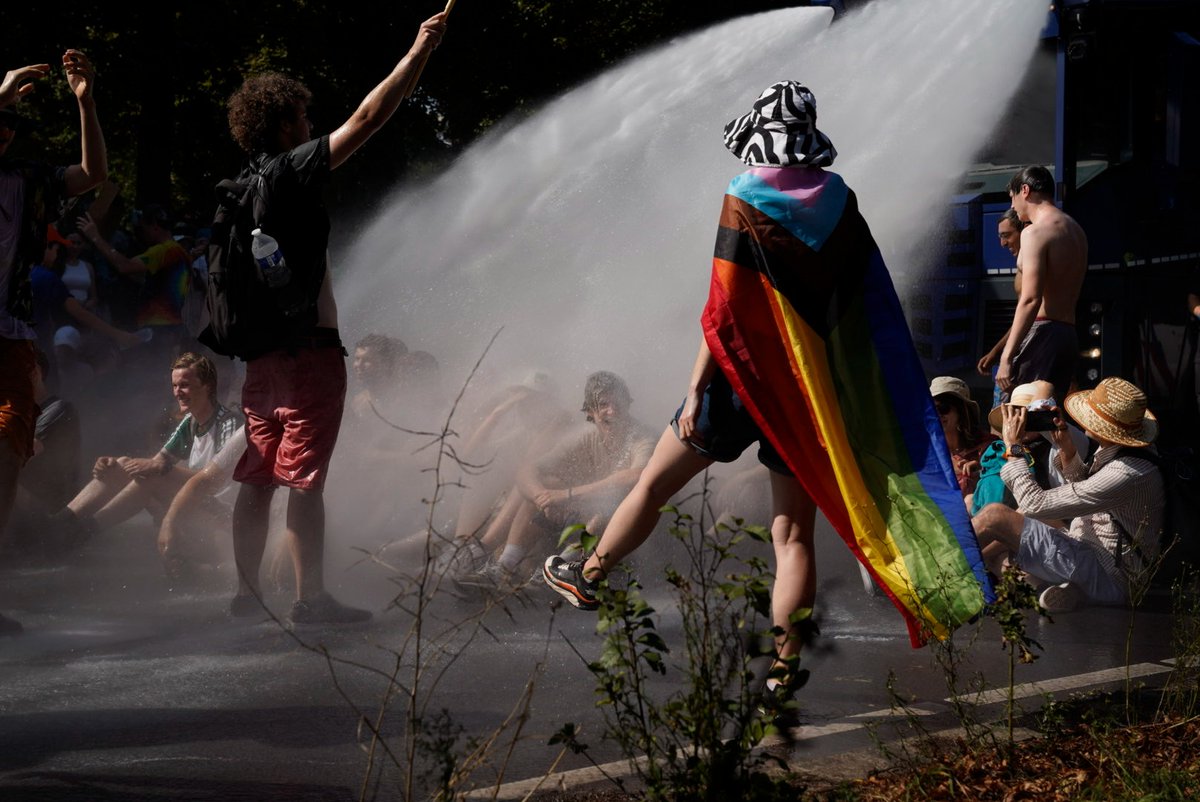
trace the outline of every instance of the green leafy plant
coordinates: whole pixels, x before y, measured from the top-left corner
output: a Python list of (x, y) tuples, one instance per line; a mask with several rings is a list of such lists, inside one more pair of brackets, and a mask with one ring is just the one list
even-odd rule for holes
[[(783, 786), (758, 769), (775, 760), (755, 749), (765, 737), (778, 731), (771, 714), (759, 708), (761, 678), (754, 667), (765, 660), (776, 661), (775, 637), (782, 634), (770, 626), (770, 591), (772, 575), (765, 560), (754, 554), (745, 557), (746, 546), (771, 543), (769, 530), (737, 520), (706, 527), (703, 513), (699, 520), (673, 506), (662, 510), (674, 518), (669, 532), (685, 546), (686, 566), (682, 569), (668, 568), (665, 573), (682, 617), (683, 642), (674, 653), (658, 631), (655, 612), (642, 593), (642, 585), (627, 575), (612, 575), (600, 585), (597, 629), (602, 638), (600, 655), (586, 664), (596, 680), (597, 704), (605, 711), (606, 737), (616, 742), (629, 758), (650, 799), (695, 800), (771, 799)], [(655, 676), (679, 678), (676, 689), (660, 697), (650, 679)], [(799, 688), (808, 674), (792, 670), (792, 688)], [(595, 539), (588, 536), (582, 540), (585, 549), (595, 548)], [(707, 496), (707, 479), (700, 507)]]

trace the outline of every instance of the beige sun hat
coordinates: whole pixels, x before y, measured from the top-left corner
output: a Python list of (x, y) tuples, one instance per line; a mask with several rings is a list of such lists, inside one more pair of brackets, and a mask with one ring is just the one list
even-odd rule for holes
[[(1028, 407), (1036, 401), (1052, 399), (1054, 394), (1054, 386), (1050, 381), (1039, 380), (1017, 386), (1012, 390), (1008, 403), (1014, 406)], [(989, 426), (996, 431), (1001, 431), (1003, 422), (1002, 404), (991, 410), (988, 415)]]
[(1070, 416), (1084, 428), (1105, 440), (1124, 445), (1139, 447), (1146, 446), (1154, 441), (1158, 433), (1157, 419), (1147, 408), (1147, 398), (1143, 391), (1128, 381), (1113, 376), (1102, 380), (1094, 389), (1073, 393), (1065, 399), (1065, 407)]
[(969, 387), (962, 379), (949, 376), (939, 376), (932, 380), (930, 386), (930, 395), (935, 398), (940, 395), (954, 395), (964, 402), (968, 417), (968, 425), (972, 430), (977, 427), (980, 419), (980, 410), (978, 404), (972, 400)]

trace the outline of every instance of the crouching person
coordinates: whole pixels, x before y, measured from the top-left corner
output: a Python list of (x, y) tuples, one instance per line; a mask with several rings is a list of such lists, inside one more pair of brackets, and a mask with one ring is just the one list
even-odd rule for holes
[(176, 496), (191, 478), (230, 448), (240, 456), (245, 444), (244, 430), (240, 416), (217, 402), (217, 371), (211, 359), (185, 352), (173, 362), (171, 374), (172, 391), (184, 419), (159, 451), (151, 457), (103, 456), (95, 462), (92, 480), (52, 519), (63, 545), (68, 548), (79, 545), (89, 536), (124, 522), (145, 509), (156, 521), (161, 522)]
[[(1118, 378), (1107, 378), (1094, 389), (1071, 394), (1065, 400), (1066, 411), (1099, 446), (1090, 463), (1084, 462), (1061, 417), (1051, 438), (1060, 451), (1054, 461), (1067, 483), (1049, 490), (1041, 488), (1032, 472), (1032, 461), (1021, 442), (1024, 436), (1026, 410), (1021, 406), (1004, 405), (1002, 433), (1008, 459), (1000, 475), (1015, 497), (1019, 512), (999, 504), (988, 504), (972, 519), (985, 559), (991, 562), (1007, 553), (1027, 573), (1050, 584), (1038, 600), (1049, 612), (1064, 612), (1084, 603), (1117, 605), (1127, 602), (1131, 583), (1145, 581), (1158, 551), (1164, 501), (1162, 477), (1153, 460), (1151, 444), (1157, 435), (1157, 421), (1147, 408), (1145, 393), (1131, 383)], [(1067, 528), (1055, 528), (1044, 520), (1071, 520)]]

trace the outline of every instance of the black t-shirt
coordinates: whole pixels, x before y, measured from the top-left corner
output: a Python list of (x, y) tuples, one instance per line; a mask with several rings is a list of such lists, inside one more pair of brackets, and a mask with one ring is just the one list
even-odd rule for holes
[(331, 163), (329, 137), (324, 136), (305, 143), (290, 151), (274, 155), (261, 154), (253, 160), (252, 167), (264, 177), (266, 206), (260, 223), (262, 230), (277, 240), (294, 282), (301, 281), (307, 297), (316, 298), (326, 270), (330, 222), (323, 195), (331, 173)]

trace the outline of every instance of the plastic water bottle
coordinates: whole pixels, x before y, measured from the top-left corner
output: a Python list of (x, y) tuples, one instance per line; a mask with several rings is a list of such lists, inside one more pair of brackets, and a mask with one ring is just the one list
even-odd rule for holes
[(251, 233), (252, 238), (251, 251), (254, 258), (259, 266), (267, 285), (273, 289), (279, 289), (285, 286), (290, 282), (291, 274), (278, 243), (274, 238), (264, 232), (259, 228), (255, 228)]

